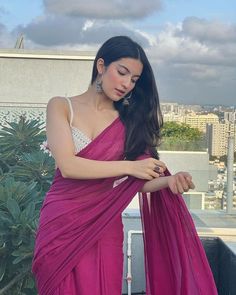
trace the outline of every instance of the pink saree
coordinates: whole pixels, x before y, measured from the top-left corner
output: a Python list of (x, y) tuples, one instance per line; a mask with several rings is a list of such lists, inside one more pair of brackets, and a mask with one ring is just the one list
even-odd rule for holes
[[(120, 183), (114, 178), (90, 180), (64, 179), (58, 168), (52, 184), (46, 196), (41, 211), (36, 240), (32, 270), (35, 276), (39, 295), (120, 295), (122, 290), (123, 255), (122, 251), (123, 237), (123, 229), (121, 215), (134, 196), (143, 186), (145, 181), (133, 177), (129, 177)], [(146, 295), (213, 295), (217, 294), (215, 283), (202, 246), (190, 215), (181, 196), (172, 194), (167, 188), (157, 192), (149, 194), (142, 194), (140, 201), (141, 214), (144, 233), (146, 279)], [(109, 161), (123, 159), (123, 153), (125, 133), (124, 126), (118, 118), (80, 152), (78, 156), (90, 159)]]

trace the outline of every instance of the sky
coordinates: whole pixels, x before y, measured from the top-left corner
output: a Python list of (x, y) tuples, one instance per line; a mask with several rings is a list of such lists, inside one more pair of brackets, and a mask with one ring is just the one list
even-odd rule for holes
[(14, 48), (17, 39), (22, 33), (24, 37), (24, 49), (77, 50), (86, 50), (97, 51), (101, 44), (109, 38), (116, 35), (127, 35), (142, 45), (149, 59), (155, 74), (158, 89), (161, 102), (174, 102), (187, 104), (218, 105), (236, 105), (236, 0), (114, 0), (101, 0), (97, 1), (91, 0), (0, 0), (0, 48)]

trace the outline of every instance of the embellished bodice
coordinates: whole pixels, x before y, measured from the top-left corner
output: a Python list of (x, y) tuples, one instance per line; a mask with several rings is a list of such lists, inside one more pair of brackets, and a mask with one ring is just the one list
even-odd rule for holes
[(74, 114), (71, 101), (68, 97), (65, 97), (69, 105), (70, 111), (70, 126), (72, 134), (72, 137), (75, 149), (75, 155), (88, 145), (91, 141), (91, 139), (86, 136), (82, 131), (72, 125), (73, 119)]
[(91, 141), (87, 136), (82, 133), (79, 129), (73, 126), (71, 126), (72, 135), (73, 143), (74, 141), (75, 150), (75, 154), (77, 154), (79, 152), (88, 145)]
[[(67, 97), (65, 97), (68, 102), (70, 110), (70, 125), (72, 136), (73, 141), (75, 149), (75, 154), (77, 154), (90, 143), (93, 141), (80, 130), (72, 125), (73, 117), (73, 110), (71, 102), (69, 98)], [(48, 146), (47, 141), (45, 141), (42, 146), (42, 150), (43, 149), (50, 153)]]

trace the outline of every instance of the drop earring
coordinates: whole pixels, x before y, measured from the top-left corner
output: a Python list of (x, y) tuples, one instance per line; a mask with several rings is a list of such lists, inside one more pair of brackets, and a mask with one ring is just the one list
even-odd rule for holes
[(98, 93), (102, 93), (103, 92), (102, 85), (102, 81), (100, 73), (99, 76), (96, 80), (95, 82), (96, 84), (96, 92)]
[(124, 97), (123, 102), (122, 102), (124, 106), (128, 106), (130, 104), (129, 99), (130, 99), (132, 95), (132, 91), (129, 95)]

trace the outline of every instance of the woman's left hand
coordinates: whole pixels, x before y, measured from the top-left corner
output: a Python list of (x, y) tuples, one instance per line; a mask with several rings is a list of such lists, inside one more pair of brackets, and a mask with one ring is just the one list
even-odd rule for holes
[(195, 187), (195, 186), (192, 181), (192, 176), (187, 172), (179, 172), (175, 174), (168, 177), (168, 186), (173, 193), (178, 194), (178, 193), (182, 194), (183, 192), (187, 192), (191, 189), (194, 189)]

